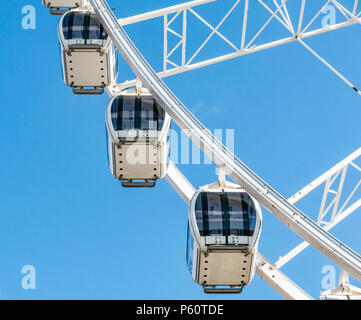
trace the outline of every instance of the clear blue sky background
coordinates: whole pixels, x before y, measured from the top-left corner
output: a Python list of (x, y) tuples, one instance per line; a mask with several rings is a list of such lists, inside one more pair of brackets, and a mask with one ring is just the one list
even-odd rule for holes
[[(57, 35), (57, 18), (49, 15), (40, 0), (3, 1), (0, 8), (2, 49), (0, 53), (1, 65), (1, 92), (0, 133), (2, 154), (0, 161), (0, 299), (280, 299), (279, 295), (257, 276), (241, 296), (206, 296), (188, 275), (185, 260), (187, 206), (163, 179), (154, 189), (123, 189), (108, 171), (106, 157), (104, 117), (108, 96), (75, 96), (62, 82)], [(361, 98), (298, 44), (291, 44), (169, 78), (166, 82), (185, 104), (211, 129), (235, 129), (235, 153), (251, 168), (287, 198), (360, 146)], [(359, 25), (309, 39), (308, 43), (348, 77), (361, 87), (360, 30)], [(310, 247), (282, 269), (290, 277), (316, 298), (321, 290), (322, 266), (332, 263)], [(265, 210), (260, 252), (273, 261), (299, 243), (301, 239)], [(162, 19), (127, 28), (133, 40), (152, 65), (159, 69), (162, 52)], [(176, 4), (182, 1), (111, 0), (120, 18)], [(356, 250), (361, 251), (359, 228), (361, 217), (356, 213), (332, 231), (335, 235)], [(181, 165), (180, 167), (196, 187), (217, 179), (212, 165)], [(23, 290), (21, 286), (21, 267), (31, 264), (37, 270), (37, 290)], [(215, 24), (230, 6), (230, 1), (224, 0), (198, 11)], [(23, 30), (21, 8), (28, 3), (36, 7), (37, 30)], [(241, 32), (235, 27), (241, 25), (237, 11), (229, 25), (221, 30), (239, 44)], [(314, 218), (319, 210), (320, 197), (312, 198), (299, 206)], [(198, 23), (190, 31), (200, 42), (207, 34), (207, 28)], [(119, 81), (133, 79), (133, 75), (125, 63), (120, 62)], [(202, 53), (206, 57), (223, 53), (223, 47), (215, 39), (208, 53)], [(259, 11), (252, 18), (252, 27), (261, 26), (267, 17)], [(268, 40), (287, 34), (274, 26), (264, 39)], [(336, 18), (340, 21), (342, 16), (338, 13)]]

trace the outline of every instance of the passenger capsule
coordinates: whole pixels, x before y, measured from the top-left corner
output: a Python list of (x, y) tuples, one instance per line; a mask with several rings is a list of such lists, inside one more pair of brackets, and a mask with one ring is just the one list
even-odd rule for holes
[(117, 54), (116, 49), (94, 12), (75, 9), (68, 12), (61, 17), (58, 27), (58, 34), (60, 42), (62, 59), (63, 75), (65, 83), (73, 88), (73, 92), (77, 94), (100, 94), (104, 92), (104, 88), (116, 80), (117, 74)]
[(189, 208), (188, 221), (187, 250), (187, 263), (188, 269), (194, 281), (201, 285), (206, 293), (240, 293), (245, 285), (249, 284), (254, 276), (256, 255), (261, 228), (262, 216), (261, 209), (257, 201), (236, 185), (226, 182), (225, 189), (217, 183), (201, 188), (193, 197)]
[(44, 6), (50, 9), (50, 13), (54, 15), (61, 15), (65, 13), (70, 9), (72, 9), (84, 6), (87, 2), (84, 0), (44, 0), (42, 1)]
[(170, 117), (164, 111), (148, 91), (143, 89), (141, 93), (131, 92), (125, 92), (111, 99), (107, 108), (106, 117), (108, 159), (110, 170), (114, 177), (120, 180), (123, 187), (151, 187), (155, 186), (157, 180), (163, 177), (166, 172), (167, 163), (169, 152), (169, 137)]

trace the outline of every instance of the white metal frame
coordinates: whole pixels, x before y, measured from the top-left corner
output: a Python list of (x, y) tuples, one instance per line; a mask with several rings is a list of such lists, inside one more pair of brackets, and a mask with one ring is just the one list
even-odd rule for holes
[(212, 158), (216, 165), (225, 169), (228, 175), (281, 221), (287, 226), (331, 260), (359, 280), (361, 280), (361, 256), (323, 229), (306, 215), (296, 208), (245, 165), (199, 122), (162, 81), (140, 53), (122, 28), (105, 0), (89, 0), (92, 6), (99, 17), (104, 27), (112, 39), (125, 60), (133, 71), (164, 109), (178, 125), (181, 129), (185, 129), (194, 143), (203, 150), (208, 157)]
[[(193, 7), (215, 1), (216, 0), (198, 0), (154, 12), (117, 21), (105, 0), (89, 0), (91, 4), (106, 30), (133, 71), (176, 123), (189, 134), (191, 139), (220, 167), (237, 183), (279, 219), (305, 240), (306, 246), (310, 244), (357, 279), (361, 281), (361, 257), (337, 239), (326, 232), (361, 206), (361, 199), (346, 207), (361, 183), (359, 182), (339, 210), (341, 194), (348, 166), (361, 170), (353, 161), (361, 155), (360, 149), (287, 201), (247, 167), (238, 159), (203, 126), (173, 94), (160, 78), (205, 66), (291, 42), (297, 41), (312, 53), (351, 87), (360, 94), (357, 88), (340, 73), (331, 66), (303, 41), (303, 39), (319, 34), (361, 23), (361, 12), (357, 12), (358, 0), (355, 0), (352, 12), (342, 6), (341, 1), (331, 0), (325, 1), (326, 5), (332, 2), (347, 20), (334, 26), (313, 30), (308, 30), (322, 10), (303, 28), (304, 11), (307, 0), (302, 0), (296, 32), (286, 6), (287, 0), (272, 0), (277, 8), (272, 10), (261, 0), (257, 0), (271, 15), (268, 21), (256, 34), (250, 42), (246, 42), (248, 10), (249, 0), (245, 0), (244, 18), (241, 43), (239, 47), (230, 42), (224, 35), (219, 32), (219, 28), (229, 15), (239, 4), (241, 0), (236, 0), (231, 9), (215, 28), (194, 11)], [(163, 71), (157, 75), (148, 64), (131, 41), (121, 26), (161, 16), (164, 17), (164, 40)], [(277, 269), (299, 253), (295, 251), (285, 260), (279, 261), (274, 265), (258, 253), (256, 269), (259, 276), (268, 283), (284, 297), (288, 299), (310, 299), (312, 298)], [(186, 60), (187, 36), (187, 14), (192, 14), (211, 29), (211, 34), (195, 53), (190, 60)], [(324, 182), (326, 184), (318, 221), (317, 224), (292, 205), (313, 190)], [(209, 60), (192, 63), (197, 54), (203, 49), (213, 35), (218, 35), (236, 51), (229, 54)], [(171, 185), (188, 204), (195, 191), (193, 187), (174, 165), (170, 163), (166, 176)], [(254, 42), (271, 21), (276, 19), (291, 33), (290, 37), (255, 46)], [(171, 28), (174, 16), (169, 21), (167, 16), (173, 13), (183, 16), (183, 31), (181, 35)], [(119, 90), (136, 84), (136, 80), (120, 85), (115, 83), (107, 89), (110, 96), (116, 94)], [(330, 193), (334, 193), (331, 187), (336, 180), (337, 176), (341, 177), (336, 195), (330, 206), (325, 207), (326, 200)], [(176, 33), (181, 41), (169, 51), (167, 39), (168, 33)], [(178, 65), (169, 59), (178, 48), (182, 48), (182, 64)], [(331, 217), (330, 221), (322, 226), (325, 216), (330, 213)], [(173, 69), (168, 69), (168, 64), (172, 65)]]
[[(131, 24), (162, 17), (164, 21), (163, 31), (164, 35), (163, 43), (163, 70), (157, 74), (161, 78), (170, 76), (210, 65), (267, 49), (293, 42), (298, 42), (361, 96), (361, 93), (354, 84), (333, 67), (303, 40), (314, 36), (361, 23), (361, 9), (357, 13), (358, 0), (354, 0), (352, 13), (342, 5), (340, 0), (324, 0), (324, 4), (319, 11), (315, 12), (312, 19), (305, 21), (304, 13), (308, 2), (304, 0), (300, 3), (300, 10), (299, 15), (290, 17), (287, 7), (287, 0), (273, 0), (274, 8), (266, 4), (264, 0), (253, 0), (264, 8), (265, 12), (269, 17), (265, 24), (255, 33), (251, 40), (247, 41), (247, 34), (249, 30), (249, 0), (237, 0), (220, 20), (215, 27), (196, 11), (195, 7), (217, 0), (198, 0), (160, 10), (118, 20), (121, 26), (126, 26)], [(199, 47), (187, 58), (187, 49), (188, 45), (187, 30), (193, 28), (188, 23), (190, 14), (195, 17), (211, 30), (209, 35)], [(239, 8), (244, 1), (243, 23), (240, 30), (234, 30), (237, 34), (242, 33), (241, 44), (234, 44), (218, 30), (227, 20), (232, 12)], [(216, 35), (228, 45), (231, 51), (227, 54), (198, 62), (193, 62), (201, 51), (205, 49), (210, 40)], [(330, 26), (326, 25), (319, 28), (313, 28), (313, 24), (329, 4), (333, 4), (344, 18), (343, 22)], [(273, 41), (255, 44), (256, 42), (271, 23), (277, 20), (283, 28), (289, 32), (290, 36)], [(182, 32), (175, 31), (172, 26), (175, 20), (182, 18)], [(168, 39), (170, 34), (175, 35), (179, 40), (175, 46), (169, 46)], [(136, 85), (134, 79), (118, 85), (122, 89)], [(171, 59), (177, 50), (181, 50), (181, 57), (179, 62)]]
[[(360, 190), (361, 180), (361, 174), (360, 175), (360, 179), (351, 187), (352, 191), (345, 195), (344, 188), (345, 182), (348, 176), (352, 174), (350, 172), (353, 168), (352, 177), (361, 172), (361, 168), (354, 162), (361, 159), (361, 147), (354, 152), (318, 178), (313, 181), (301, 190), (289, 198), (289, 202), (293, 204), (299, 201), (306, 196), (319, 187), (324, 185), (324, 189), (317, 221), (318, 225), (322, 226), (326, 232), (330, 230), (354, 212), (361, 207), (361, 198), (356, 199), (352, 202), (351, 200), (355, 198), (356, 191)], [(303, 242), (280, 258), (275, 264), (279, 269), (288, 262), (309, 246), (308, 242)], [(345, 200), (342, 204), (340, 201), (342, 195), (344, 195)], [(328, 198), (332, 198), (328, 203)]]
[(180, 127), (190, 132), (192, 141), (198, 145), (217, 165), (225, 169), (226, 173), (272, 213), (295, 232), (307, 241), (332, 261), (351, 274), (357, 279), (361, 280), (361, 257), (355, 252), (331, 235), (296, 208), (274, 190), (248, 168), (201, 124), (175, 96), (160, 79), (134, 45), (118, 22), (105, 0), (90, 0), (91, 4), (99, 17), (103, 25), (128, 64), (137, 76), (158, 101), (165, 110)]

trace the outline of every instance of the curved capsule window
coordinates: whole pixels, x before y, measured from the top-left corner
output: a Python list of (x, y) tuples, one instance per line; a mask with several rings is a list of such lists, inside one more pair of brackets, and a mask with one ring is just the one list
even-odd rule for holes
[(114, 100), (111, 107), (111, 114), (112, 124), (115, 131), (134, 130), (132, 129), (145, 130), (154, 130), (161, 131), (163, 126), (165, 114), (164, 110), (159, 105), (152, 96), (131, 96), (121, 95)]
[(65, 40), (85, 40), (85, 42), (89, 40), (106, 40), (108, 36), (102, 25), (100, 23), (96, 15), (90, 13), (80, 12), (71, 12), (65, 15), (63, 22), (62, 29), (63, 27), (63, 33)]
[(253, 236), (256, 224), (256, 210), (255, 205), (251, 197), (245, 192), (238, 193), (234, 192), (225, 192), (221, 193), (215, 192), (201, 192), (196, 199), (195, 208), (195, 215), (198, 228), (201, 236)]
[(194, 239), (191, 232), (190, 227), (188, 222), (187, 231), (187, 243), (186, 260), (189, 273), (192, 274), (193, 267), (193, 263), (194, 245)]

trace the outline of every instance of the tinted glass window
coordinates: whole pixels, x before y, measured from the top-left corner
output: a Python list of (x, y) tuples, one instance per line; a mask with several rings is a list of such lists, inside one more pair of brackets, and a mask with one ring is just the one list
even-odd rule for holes
[(106, 39), (107, 36), (105, 31), (100, 23), (98, 19), (95, 15), (90, 15), (89, 18), (88, 35), (88, 39)]
[(120, 114), (116, 113), (117, 117), (116, 118), (118, 125), (119, 128), (122, 128), (119, 130), (126, 130), (133, 129), (135, 125), (135, 121), (136, 117), (135, 112), (135, 104), (136, 100), (135, 97), (127, 97), (126, 99), (122, 99), (118, 105), (118, 113), (120, 110), (121, 114), (121, 117)]
[(63, 32), (65, 40), (103, 40), (107, 39), (107, 35), (104, 29), (100, 23), (98, 19), (94, 14), (84, 13), (69, 13), (64, 17), (63, 24)]
[(109, 149), (109, 140), (108, 131), (106, 127), (105, 126), (106, 136), (106, 149), (107, 159), (108, 167), (110, 167)]
[(208, 211), (206, 207), (203, 211), (202, 199), (202, 195), (200, 193), (196, 200), (195, 207), (195, 216), (197, 225), (201, 236), (205, 236), (205, 232), (204, 229), (208, 229), (209, 228), (208, 223)]
[(241, 236), (252, 236), (254, 231), (256, 219), (256, 213), (253, 201), (249, 195), (245, 193), (237, 194), (227, 193), (228, 202), (228, 206), (230, 227), (230, 235)]
[(251, 197), (246, 193), (227, 193), (205, 192), (201, 192), (196, 200), (195, 209), (195, 214), (198, 227), (201, 236), (214, 236), (221, 235), (228, 236), (232, 235), (237, 236), (253, 236), (256, 222), (256, 211), (254, 203)]
[(224, 235), (223, 218), (223, 213), (221, 205), (221, 198), (219, 193), (202, 192), (197, 199), (195, 204), (196, 212), (195, 211), (197, 223), (201, 236), (220, 236)]
[(187, 235), (187, 249), (186, 256), (187, 266), (190, 273), (192, 274), (193, 262), (193, 255), (194, 245), (194, 241), (190, 228), (189, 224), (188, 222)]
[(114, 101), (111, 108), (112, 123), (115, 131), (136, 129), (147, 130), (161, 130), (163, 126), (165, 113), (151, 96), (142, 97), (134, 96), (119, 96)]
[(244, 213), (242, 205), (240, 205), (240, 195), (238, 194), (234, 195), (230, 194), (228, 198), (229, 221), (230, 231), (230, 235), (234, 235), (239, 236), (243, 235), (245, 229), (247, 224), (246, 220), (248, 220), (246, 215), (242, 214)]
[(158, 123), (159, 121), (159, 125), (161, 124), (162, 120), (158, 121), (159, 115), (158, 110), (155, 106), (155, 102), (153, 98), (151, 97), (146, 97), (141, 99), (140, 129), (147, 130), (147, 129), (154, 130), (158, 130)]
[(220, 196), (219, 194), (213, 193), (206, 193), (202, 196), (206, 199), (208, 207), (208, 221), (209, 227), (208, 235), (211, 236), (220, 236), (224, 235), (223, 220), (223, 213), (221, 205)]

